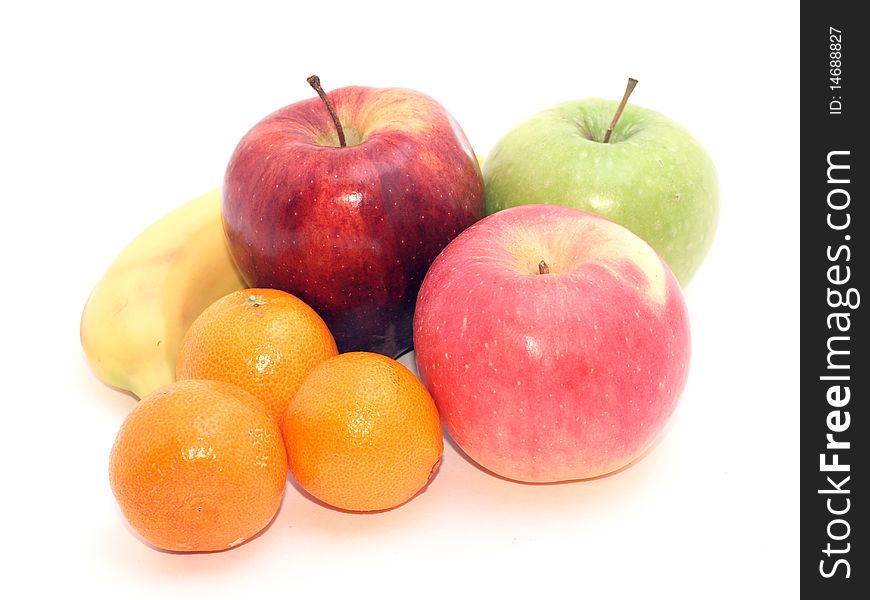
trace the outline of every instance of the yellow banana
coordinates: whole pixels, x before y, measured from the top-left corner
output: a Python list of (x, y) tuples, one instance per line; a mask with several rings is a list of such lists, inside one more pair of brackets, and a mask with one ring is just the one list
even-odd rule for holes
[(191, 322), (212, 302), (229, 293), (247, 287), (229, 255), (221, 220), (221, 199), (219, 190), (214, 190), (184, 204), (161, 218), (138, 235), (115, 259), (88, 298), (81, 318), (80, 335), (85, 354), (94, 372), (105, 384), (131, 392), (141, 398), (156, 388), (175, 380), (175, 367), (180, 343)]

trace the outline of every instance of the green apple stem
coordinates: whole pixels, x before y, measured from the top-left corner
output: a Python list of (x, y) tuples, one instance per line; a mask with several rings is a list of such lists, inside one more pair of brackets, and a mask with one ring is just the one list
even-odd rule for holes
[(628, 99), (638, 82), (638, 80), (629, 77), (627, 86), (623, 97), (618, 107), (611, 123), (604, 136), (603, 143), (608, 143), (611, 137), (612, 132), (620, 118), (623, 111), (627, 103)]
[(539, 270), (539, 274), (543, 275), (551, 273), (548, 264), (543, 260), (541, 260), (538, 266)]
[(333, 121), (338, 134), (339, 142), (341, 147), (346, 147), (346, 142), (344, 132), (336, 112), (332, 103), (322, 88), (319, 77), (316, 75), (312, 75), (307, 78), (307, 81), (317, 93), (324, 103)]

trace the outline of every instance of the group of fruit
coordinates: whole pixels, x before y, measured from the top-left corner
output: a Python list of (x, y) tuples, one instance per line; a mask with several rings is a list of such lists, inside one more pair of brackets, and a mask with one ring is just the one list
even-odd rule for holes
[[(81, 322), (81, 340), (92, 369), (105, 382), (143, 398), (123, 423), (111, 452), (109, 480), (120, 507), (133, 528), (156, 548), (206, 552), (234, 547), (261, 531), (276, 514), (289, 470), (302, 488), (327, 505), (351, 511), (385, 510), (417, 495), (437, 469), (443, 448), (441, 421), (468, 457), (498, 476), (525, 482), (568, 481), (610, 473), (632, 462), (653, 444), (675, 408), (689, 371), (689, 325), (681, 288), (694, 275), (712, 241), (718, 213), (718, 182), (710, 159), (689, 133), (660, 114), (626, 104), (634, 79), (620, 103), (592, 100), (563, 103), (520, 124), (495, 145), (482, 170), (460, 126), (435, 100), (413, 90), (348, 87), (325, 93), (314, 75), (309, 80), (319, 97), (292, 104), (264, 118), (242, 138), (230, 160), (222, 189), (193, 200), (149, 227), (120, 254), (88, 299)], [(394, 359), (413, 347), (420, 379)]]

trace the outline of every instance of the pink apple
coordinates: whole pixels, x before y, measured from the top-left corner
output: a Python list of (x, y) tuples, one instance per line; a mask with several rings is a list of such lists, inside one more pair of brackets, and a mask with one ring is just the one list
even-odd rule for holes
[(551, 482), (589, 478), (612, 472), (632, 462), (653, 444), (673, 413), (687, 378), (690, 353), (690, 337), (687, 311), (679, 285), (667, 265), (649, 245), (627, 229), (608, 220), (572, 208), (543, 205), (525, 205), (500, 211), (476, 223), (453, 240), (434, 261), (421, 286), (414, 319), (414, 343), (419, 373), (433, 395), (449, 433), (469, 457), (498, 476), (526, 482)]

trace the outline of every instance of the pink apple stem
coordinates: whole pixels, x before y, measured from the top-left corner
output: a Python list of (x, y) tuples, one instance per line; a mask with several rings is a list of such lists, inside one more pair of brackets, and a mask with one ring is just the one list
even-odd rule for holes
[(638, 82), (638, 80), (629, 77), (627, 86), (623, 97), (618, 107), (611, 123), (604, 136), (603, 143), (608, 143), (611, 137), (612, 132), (620, 118), (627, 103), (628, 99)]
[(543, 260), (541, 260), (538, 266), (539, 268), (539, 274), (543, 275), (551, 273), (548, 264)]
[(322, 88), (319, 77), (316, 75), (312, 75), (307, 78), (307, 81), (317, 93), (324, 103), (333, 121), (337, 131), (340, 145), (342, 147), (346, 147), (346, 142), (344, 132), (334, 107), (327, 95)]

